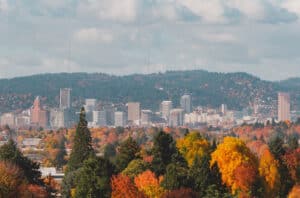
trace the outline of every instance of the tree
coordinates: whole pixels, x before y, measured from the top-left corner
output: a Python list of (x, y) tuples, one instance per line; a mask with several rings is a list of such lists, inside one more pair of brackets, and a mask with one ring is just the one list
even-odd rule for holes
[(261, 154), (261, 155), (259, 163), (259, 174), (263, 179), (265, 194), (266, 197), (275, 197), (278, 193), (280, 185), (280, 176), (278, 168), (279, 170), (279, 165), (278, 161), (274, 158), (273, 154), (270, 152), (269, 148), (264, 148)]
[(292, 189), (288, 196), (288, 198), (299, 198), (300, 192), (300, 186), (299, 185), (295, 185)]
[(291, 134), (293, 135), (289, 135), (288, 138), (288, 142), (287, 142), (289, 149), (294, 150), (298, 148), (299, 146), (298, 139), (299, 139), (297, 134)]
[(8, 162), (0, 162), (0, 197), (18, 197), (20, 196), (22, 192), (20, 187), (21, 187), (26, 184), (26, 178), (25, 178), (23, 173), (20, 169), (20, 168), (13, 164)]
[(134, 178), (134, 182), (139, 191), (143, 192), (147, 197), (152, 198), (160, 198), (164, 192), (164, 190), (160, 185), (162, 178), (157, 178), (155, 174), (152, 171), (148, 170), (140, 174)]
[(284, 164), (286, 165), (289, 171), (289, 173), (291, 177), (296, 183), (300, 183), (300, 148), (293, 150), (286, 153), (283, 157)]
[(77, 126), (75, 135), (74, 139), (74, 143), (70, 157), (70, 158), (67, 165), (67, 172), (76, 170), (81, 167), (82, 167), (84, 160), (88, 159), (90, 155), (94, 155), (94, 151), (92, 147), (91, 140), (91, 135), (89, 130), (87, 126), (86, 116), (84, 108), (82, 108), (80, 113), (80, 117), (79, 122)]
[(79, 173), (78, 173), (75, 186), (76, 186), (75, 195), (75, 197), (81, 198), (88, 197), (86, 198), (99, 197), (110, 197), (111, 192), (110, 185), (110, 177), (113, 175), (114, 171), (113, 165), (106, 159), (102, 158), (94, 157), (89, 158), (89, 159), (84, 161), (83, 167), (79, 169)]
[(153, 145), (152, 151), (153, 159), (151, 164), (152, 168), (156, 175), (162, 175), (166, 172), (166, 168), (169, 163), (171, 163), (172, 157), (173, 154), (177, 152), (176, 146), (174, 141), (171, 135), (166, 133), (162, 131), (160, 131), (154, 138), (154, 147)]
[(171, 191), (165, 193), (162, 197), (163, 198), (193, 198), (197, 197), (197, 194), (196, 193), (191, 190), (193, 189), (187, 188), (181, 188), (179, 189), (178, 189)]
[(189, 165), (191, 167), (196, 156), (198, 156), (200, 157), (206, 153), (210, 150), (210, 146), (209, 142), (205, 139), (201, 137), (201, 135), (197, 132), (192, 132), (188, 134), (183, 138), (179, 139), (178, 138), (176, 145), (179, 151), (185, 158)]
[(114, 176), (111, 179), (111, 184), (112, 192), (111, 197), (114, 198), (146, 198), (146, 197), (143, 193), (139, 191), (135, 185), (134, 185), (129, 177), (121, 174)]
[(284, 143), (282, 138), (278, 135), (276, 135), (272, 137), (271, 138), (268, 144), (269, 148), (271, 152), (277, 160), (280, 160), (281, 156), (285, 154), (285, 150), (283, 146)]
[(38, 163), (32, 161), (28, 158), (24, 156), (23, 155), (17, 147), (15, 143), (11, 138), (6, 144), (0, 147), (0, 160), (2, 161), (6, 161), (16, 165), (24, 172), (24, 175), (27, 181), (31, 184), (36, 184), (40, 185), (44, 182), (40, 179), (41, 175), (39, 168), (40, 167)]
[(143, 172), (147, 170), (149, 166), (146, 162), (140, 159), (134, 159), (136, 160), (132, 160), (128, 165), (122, 172), (122, 174), (129, 176), (131, 178), (133, 178)]
[[(241, 186), (239, 186), (239, 180), (236, 179), (235, 174), (235, 170), (240, 166), (245, 164), (249, 167), (251, 167), (256, 170), (257, 170), (258, 165), (256, 157), (254, 156), (244, 142), (236, 138), (232, 137), (224, 137), (223, 143), (219, 144), (216, 150), (212, 154), (211, 166), (217, 163), (218, 166), (222, 175), (222, 179), (223, 183), (231, 189), (232, 194), (236, 194), (240, 189), (241, 191)], [(251, 189), (246, 189), (249, 190)]]
[(140, 151), (140, 148), (136, 141), (135, 141), (130, 137), (122, 143), (121, 144), (118, 150), (118, 153), (116, 158), (116, 162), (117, 170), (120, 172), (124, 170), (132, 160), (138, 157), (137, 155)]

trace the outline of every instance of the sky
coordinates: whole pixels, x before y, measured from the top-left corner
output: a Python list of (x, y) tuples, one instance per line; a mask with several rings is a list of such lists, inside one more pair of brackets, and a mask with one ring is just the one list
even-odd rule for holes
[(147, 0), (0, 0), (0, 78), (6, 78), (43, 73), (74, 72), (99, 72), (120, 75), (135, 73), (147, 73), (162, 72), (168, 70), (181, 70), (204, 69), (209, 71), (228, 72), (248, 72), (266, 80), (279, 80), (291, 77), (300, 77), (300, 0)]

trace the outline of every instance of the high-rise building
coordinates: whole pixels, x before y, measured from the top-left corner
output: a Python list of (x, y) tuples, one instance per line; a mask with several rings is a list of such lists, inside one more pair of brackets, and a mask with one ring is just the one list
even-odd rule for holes
[(222, 104), (220, 110), (221, 108), (221, 112), (224, 116), (227, 112), (227, 105), (226, 104)]
[(36, 126), (45, 128), (48, 127), (48, 112), (41, 107), (40, 98), (38, 95), (34, 101), (33, 106), (31, 109), (31, 124), (35, 125)]
[(14, 127), (15, 125), (15, 115), (12, 113), (6, 113), (2, 115), (0, 119), (1, 125), (2, 126), (8, 125), (10, 127)]
[(56, 109), (51, 109), (50, 112), (50, 125), (52, 129), (56, 129), (65, 127), (65, 114), (64, 110), (60, 108), (61, 109), (58, 109), (54, 108)]
[(184, 110), (182, 109), (172, 109), (170, 112), (169, 122), (169, 126), (175, 127), (180, 126), (184, 125), (183, 124), (183, 118), (184, 120), (183, 114)]
[(192, 106), (191, 95), (186, 94), (182, 96), (180, 100), (180, 104), (182, 109), (183, 109), (185, 113), (190, 113), (192, 110)]
[(278, 121), (284, 121), (289, 120), (291, 119), (290, 112), (290, 95), (287, 93), (279, 92), (278, 95)]
[(135, 125), (139, 125), (140, 123), (140, 103), (138, 102), (130, 102), (126, 105), (128, 106), (128, 120), (131, 124)]
[(104, 110), (100, 111), (93, 111), (93, 122), (94, 126), (107, 126), (107, 112)]
[(69, 109), (71, 105), (71, 93), (70, 95), (71, 89), (69, 88), (61, 88), (60, 91), (60, 109)]
[(162, 101), (161, 106), (162, 118), (163, 118), (167, 121), (168, 121), (170, 112), (172, 108), (172, 101)]
[(85, 99), (85, 103), (84, 107), (86, 112), (91, 112), (95, 110), (96, 109), (97, 101), (96, 99)]
[(151, 124), (152, 118), (152, 114), (153, 114), (151, 110), (142, 110), (141, 113), (141, 125), (145, 126), (149, 126), (147, 125)]
[(114, 125), (117, 127), (122, 127), (126, 125), (125, 113), (123, 112), (118, 111), (114, 113), (115, 116), (114, 121), (115, 121)]

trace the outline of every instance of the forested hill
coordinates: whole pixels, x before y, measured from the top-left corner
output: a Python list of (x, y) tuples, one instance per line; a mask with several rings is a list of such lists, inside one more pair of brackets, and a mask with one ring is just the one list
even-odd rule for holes
[[(175, 105), (179, 105), (179, 96), (185, 93), (191, 93), (193, 96), (193, 103), (196, 105), (207, 105), (215, 107), (225, 102), (230, 108), (239, 109), (246, 106), (258, 96), (264, 99), (269, 97), (276, 98), (276, 92), (281, 89), (287, 89), (289, 81), (277, 83), (262, 80), (246, 73), (223, 73), (209, 72), (201, 70), (195, 70), (193, 71), (171, 71), (146, 75), (136, 74), (124, 76), (116, 76), (99, 73), (88, 74), (86, 73), (71, 73), (45, 74), (9, 79), (4, 79), (0, 80), (0, 112), (2, 112), (30, 107), (35, 96), (39, 95), (51, 106), (58, 106), (59, 88), (70, 87), (72, 90), (72, 101), (79, 104), (79, 101), (85, 98), (96, 98), (105, 101), (110, 101), (118, 103), (125, 103), (129, 101), (140, 101), (142, 104), (142, 108), (158, 109), (159, 103), (163, 100), (169, 99), (174, 101)], [(291, 89), (300, 90), (298, 85), (293, 85)]]

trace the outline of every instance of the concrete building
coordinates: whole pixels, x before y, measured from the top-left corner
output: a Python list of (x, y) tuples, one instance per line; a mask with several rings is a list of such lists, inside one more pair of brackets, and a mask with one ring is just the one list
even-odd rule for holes
[(12, 128), (13, 127), (15, 126), (15, 115), (12, 113), (4, 113), (1, 117), (0, 122), (1, 120), (1, 126), (3, 126), (7, 125)]
[(182, 109), (183, 109), (185, 113), (190, 113), (192, 110), (192, 106), (191, 95), (186, 94), (182, 96), (180, 100), (180, 104)]
[(279, 92), (278, 95), (278, 121), (284, 121), (289, 120), (291, 119), (290, 110), (290, 95), (287, 93)]
[(15, 119), (15, 123), (16, 127), (20, 128), (25, 127), (30, 125), (30, 117), (26, 115), (18, 115)]
[(138, 102), (130, 102), (127, 104), (128, 110), (128, 122), (131, 124), (136, 125), (140, 125), (140, 103)]
[(141, 124), (142, 126), (146, 126), (150, 125), (152, 120), (152, 116), (153, 114), (151, 110), (142, 110), (141, 113)]
[(163, 118), (167, 121), (168, 121), (171, 109), (172, 109), (172, 101), (162, 101), (161, 105), (161, 109), (162, 117)]
[(96, 126), (107, 126), (107, 112), (104, 110), (100, 111), (93, 111), (93, 125)]
[(180, 109), (172, 109), (170, 112), (169, 122), (169, 126), (175, 127), (180, 126), (184, 125), (183, 124), (184, 115), (183, 114), (184, 110), (179, 108)]
[(71, 106), (71, 89), (69, 88), (61, 88), (60, 91), (60, 109), (69, 109)]
[(50, 112), (50, 124), (51, 128), (56, 129), (60, 128), (64, 128), (65, 126), (65, 113), (63, 109), (58, 109), (54, 108), (56, 109), (51, 109)]
[(85, 99), (85, 103), (84, 107), (86, 112), (91, 112), (95, 110), (96, 109), (97, 101), (96, 99)]
[(115, 123), (113, 124), (117, 127), (124, 127), (126, 125), (126, 121), (125, 114), (126, 113), (118, 111), (116, 112), (115, 113), (115, 119), (114, 117)]
[(46, 128), (48, 127), (48, 117), (49, 119), (48, 111), (47, 111), (41, 107), (40, 99), (39, 95), (35, 100), (32, 108), (31, 109), (31, 124), (37, 127), (41, 127)]
[(221, 112), (224, 116), (227, 112), (227, 105), (226, 104), (222, 104), (221, 107)]

